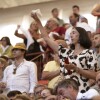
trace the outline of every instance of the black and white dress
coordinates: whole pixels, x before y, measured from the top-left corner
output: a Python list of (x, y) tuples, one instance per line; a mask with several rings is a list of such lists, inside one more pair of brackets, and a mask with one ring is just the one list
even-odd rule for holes
[(87, 70), (91, 70), (95, 71), (99, 70), (97, 66), (97, 59), (96, 55), (93, 50), (89, 49), (87, 49), (83, 50), (80, 54), (76, 55), (73, 55), (74, 51), (75, 50), (72, 50), (62, 47), (62, 45), (59, 45), (59, 53), (60, 63), (60, 67), (61, 71), (66, 78), (70, 78), (69, 77), (76, 80), (78, 83), (80, 92), (83, 93), (89, 89), (89, 79), (84, 77), (80, 74), (78, 74), (73, 70), (70, 71), (70, 74), (68, 70), (64, 68), (65, 59), (68, 57), (70, 63), (71, 63), (82, 69)]

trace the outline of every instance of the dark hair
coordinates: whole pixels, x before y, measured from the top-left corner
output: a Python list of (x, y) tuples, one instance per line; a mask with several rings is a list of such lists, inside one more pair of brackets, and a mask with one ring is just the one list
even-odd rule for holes
[(20, 95), (22, 94), (16, 96), (15, 100), (19, 99), (24, 100), (30, 100), (30, 98), (28, 96), (24, 95)]
[(78, 5), (73, 5), (72, 8), (77, 8), (79, 10), (80, 9)]
[(14, 97), (19, 94), (23, 94), (19, 91), (16, 90), (8, 92), (7, 97)]
[(67, 88), (71, 86), (77, 91), (79, 90), (78, 84), (74, 79), (68, 78), (70, 79), (64, 79), (63, 81), (59, 82), (55, 89), (56, 94), (57, 93), (57, 89), (59, 88), (63, 88), (61, 87), (66, 88)]
[(7, 45), (11, 45), (11, 43), (9, 37), (2, 37), (1, 42), (4, 38), (6, 40), (7, 44)]
[[(88, 34), (85, 29), (84, 29), (80, 27), (75, 27), (75, 28), (79, 33), (79, 41), (80, 45), (86, 49), (89, 49), (92, 45), (92, 43), (88, 35)], [(73, 50), (74, 48), (74, 44), (72, 44)]]
[(58, 8), (54, 8), (50, 11), (53, 13), (54, 11), (58, 11)]

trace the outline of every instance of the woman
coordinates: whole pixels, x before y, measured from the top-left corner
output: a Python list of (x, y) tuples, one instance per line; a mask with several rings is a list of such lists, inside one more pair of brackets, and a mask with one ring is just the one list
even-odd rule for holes
[[(81, 92), (83, 93), (89, 89), (89, 79), (92, 78), (90, 79), (95, 79), (96, 75), (96, 71), (98, 70), (97, 65), (96, 56), (93, 51), (93, 50), (88, 49), (91, 47), (91, 42), (86, 31), (83, 28), (77, 27), (73, 29), (70, 35), (71, 35), (71, 39), (74, 47), (74, 50), (62, 47), (62, 45), (59, 45), (57, 44), (48, 37), (45, 30), (41, 24), (40, 20), (39, 19), (35, 13), (31, 15), (35, 20), (36, 22), (37, 20), (38, 26), (42, 34), (41, 35), (49, 46), (52, 48), (55, 53), (59, 54), (60, 62), (60, 67), (61, 71), (66, 78), (69, 77), (73, 78), (73, 79), (77, 80), (79, 87)], [(65, 63), (67, 56), (69, 60), (69, 64), (67, 64)]]
[[(40, 34), (38, 32), (38, 27), (36, 22), (34, 20), (30, 25), (29, 29), (28, 30), (24, 30), (24, 29), (19, 26), (21, 25), (18, 25), (16, 31), (15, 32), (15, 36), (16, 36), (23, 39), (26, 46), (27, 46), (27, 50), (31, 44), (32, 42), (33, 44), (34, 40), (36, 40), (40, 38)], [(23, 33), (23, 34), (18, 33), (18, 31), (20, 28), (21, 30)], [(33, 38), (33, 39), (32, 40), (32, 38)]]
[(11, 58), (12, 56), (11, 49), (12, 51), (12, 45), (11, 45), (9, 37), (2, 37), (1, 41), (0, 50), (0, 56), (8, 56), (6, 57)]
[[(27, 30), (29, 31), (23, 30), (21, 27), (21, 30), (25, 33), (22, 34), (18, 33), (18, 30), (20, 27), (18, 24), (17, 29), (15, 32), (15, 35), (18, 37), (23, 39), (26, 46), (27, 46), (27, 50), (26, 55), (35, 53), (40, 52), (41, 52), (40, 48), (40, 44), (36, 41), (40, 38), (40, 34), (38, 32), (38, 27), (36, 22), (34, 20), (31, 24), (29, 29)], [(35, 55), (31, 55), (24, 57), (28, 60), (31, 60), (39, 55), (40, 54), (33, 54)], [(36, 61), (40, 60), (42, 58), (40, 57), (39, 56), (37, 60), (36, 58)]]

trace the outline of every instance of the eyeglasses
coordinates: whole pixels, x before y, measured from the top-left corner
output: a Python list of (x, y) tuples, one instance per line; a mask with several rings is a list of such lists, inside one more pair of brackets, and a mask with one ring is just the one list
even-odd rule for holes
[(16, 73), (17, 68), (14, 68), (13, 70), (13, 74), (17, 74)]

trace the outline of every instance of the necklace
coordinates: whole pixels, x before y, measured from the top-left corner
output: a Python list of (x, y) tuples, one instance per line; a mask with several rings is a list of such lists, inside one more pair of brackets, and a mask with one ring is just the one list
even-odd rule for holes
[(13, 70), (13, 74), (16, 74), (17, 69), (24, 63), (24, 60), (19, 64), (14, 63), (15, 68)]

